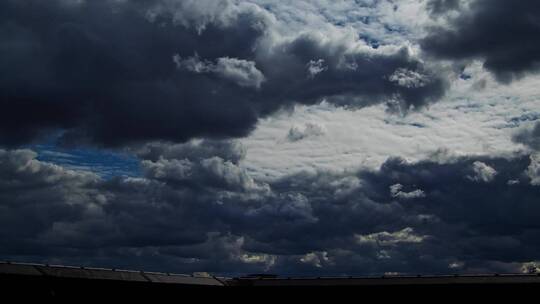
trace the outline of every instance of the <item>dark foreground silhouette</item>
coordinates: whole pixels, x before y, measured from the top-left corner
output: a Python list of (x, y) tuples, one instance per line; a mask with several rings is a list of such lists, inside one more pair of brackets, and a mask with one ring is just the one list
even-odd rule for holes
[(368, 295), (387, 298), (413, 295), (418, 298), (430, 294), (437, 294), (438, 299), (448, 298), (464, 292), (470, 296), (472, 291), (478, 295), (489, 297), (501, 295), (512, 295), (512, 297), (537, 294), (540, 289), (540, 275), (532, 274), (413, 276), (353, 277), (286, 278), (267, 275), (254, 275), (236, 278), (215, 277), (207, 274), (185, 275), (123, 270), (10, 263), (0, 263), (0, 286), (2, 294), (21, 297), (55, 297), (77, 299), (92, 297), (107, 297), (112, 296), (129, 298), (147, 296), (154, 297), (184, 297), (190, 294), (200, 298), (213, 297), (239, 292), (244, 295), (248, 293), (257, 293), (257, 299), (270, 299), (280, 296), (275, 291), (302, 291), (302, 298), (317, 297), (322, 293), (326, 293), (334, 297), (345, 292), (364, 297)]

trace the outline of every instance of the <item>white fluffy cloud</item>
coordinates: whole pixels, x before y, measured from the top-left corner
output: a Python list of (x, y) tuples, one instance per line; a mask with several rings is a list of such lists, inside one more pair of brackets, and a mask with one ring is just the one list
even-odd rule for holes
[(360, 244), (374, 244), (380, 246), (392, 246), (397, 245), (401, 243), (421, 243), (428, 237), (416, 234), (415, 235), (414, 229), (410, 227), (407, 227), (401, 230), (393, 232), (389, 232), (385, 231), (366, 235), (356, 235), (356, 241)]
[(497, 174), (497, 171), (493, 168), (486, 164), (480, 161), (473, 162), (472, 169), (475, 175), (471, 175), (467, 176), (470, 180), (478, 182), (483, 182), (487, 183), (493, 181)]
[(404, 199), (424, 198), (426, 195), (421, 189), (417, 189), (410, 192), (406, 192), (402, 191), (404, 185), (400, 184), (395, 184), (391, 186), (390, 187), (390, 192), (392, 196), (397, 198)]
[(317, 76), (316, 75), (321, 73), (325, 71), (327, 68), (324, 64), (324, 59), (319, 59), (317, 60), (312, 60), (307, 64), (308, 76), (309, 78), (313, 78)]
[(306, 123), (304, 127), (296, 126), (291, 127), (291, 128), (287, 134), (287, 139), (292, 142), (299, 141), (309, 137), (320, 137), (326, 133), (325, 127), (316, 123), (310, 122)]
[(425, 86), (429, 81), (429, 77), (418, 72), (404, 69), (400, 68), (393, 73), (389, 78), (389, 80), (396, 83), (401, 86), (408, 88), (416, 88)]
[(238, 84), (239, 86), (246, 87), (251, 87), (260, 88), (262, 83), (266, 80), (262, 72), (257, 69), (254, 62), (235, 58), (223, 57), (224, 58), (219, 58), (215, 67), (215, 73)]
[(206, 60), (201, 60), (197, 54), (193, 56), (184, 59), (177, 54), (173, 56), (173, 60), (178, 69), (183, 69), (195, 73), (214, 73), (218, 76), (233, 82), (242, 87), (247, 87), (260, 88), (265, 79), (263, 73), (255, 67), (255, 62), (246, 60), (226, 57), (218, 58), (216, 63)]

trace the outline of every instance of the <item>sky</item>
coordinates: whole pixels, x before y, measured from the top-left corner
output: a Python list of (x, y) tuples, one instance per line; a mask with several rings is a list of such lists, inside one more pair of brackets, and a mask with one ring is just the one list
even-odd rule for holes
[(339, 275), (512, 273), (540, 271), (540, 41), (540, 2), (531, 0), (279, 0), (5, 0), (0, 7), (0, 260), (186, 273), (203, 272), (232, 276), (253, 273), (269, 273), (293, 276)]

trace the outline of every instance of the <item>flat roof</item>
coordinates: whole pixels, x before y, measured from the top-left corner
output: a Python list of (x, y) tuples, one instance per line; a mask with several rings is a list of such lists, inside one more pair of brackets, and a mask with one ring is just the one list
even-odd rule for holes
[(221, 279), (217, 277), (207, 276), (198, 276), (190, 275), (126, 270), (85, 267), (79, 267), (59, 265), (52, 265), (21, 263), (0, 262), (0, 275), (14, 275), (55, 278), (72, 279), (80, 279), (103, 280), (153, 283), (187, 285), (223, 286), (225, 285)]

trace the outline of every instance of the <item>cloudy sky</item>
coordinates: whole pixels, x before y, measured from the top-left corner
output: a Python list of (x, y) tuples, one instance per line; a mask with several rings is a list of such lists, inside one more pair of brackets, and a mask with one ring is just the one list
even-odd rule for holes
[(0, 4), (0, 259), (5, 260), (190, 273), (200, 271), (231, 275), (266, 272), (287, 275), (353, 275), (518, 272), (540, 270), (540, 2), (531, 0), (194, 0), (4, 0)]

